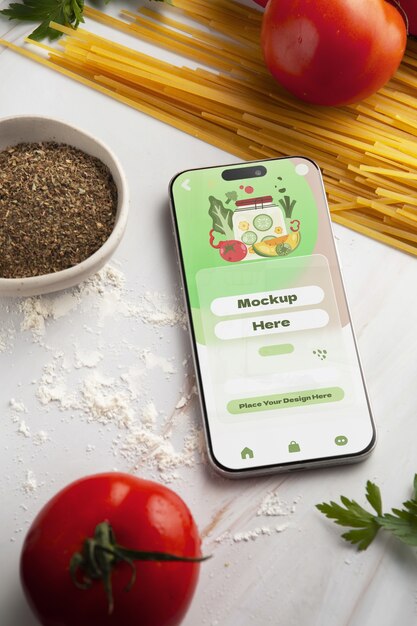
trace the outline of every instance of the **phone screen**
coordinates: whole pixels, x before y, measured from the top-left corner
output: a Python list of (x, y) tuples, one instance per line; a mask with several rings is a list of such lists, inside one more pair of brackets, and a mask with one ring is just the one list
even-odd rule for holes
[(171, 183), (172, 203), (196, 354), (197, 370), (211, 457), (219, 468), (230, 471), (300, 464), (316, 461), (352, 459), (369, 451), (374, 442), (375, 434), (346, 302), (320, 171), (315, 163), (302, 156), (188, 171), (179, 174)]

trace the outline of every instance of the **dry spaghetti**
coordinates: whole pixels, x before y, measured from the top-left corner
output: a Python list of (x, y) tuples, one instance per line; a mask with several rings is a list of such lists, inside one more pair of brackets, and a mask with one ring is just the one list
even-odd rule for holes
[(416, 114), (417, 108), (415, 68), (417, 64), (417, 44), (410, 42), (401, 67), (388, 85), (362, 103), (334, 109), (313, 106), (296, 100), (279, 88), (269, 75), (263, 63), (258, 42), (262, 14), (233, 0), (174, 0), (173, 4), (159, 11), (142, 8), (136, 13), (121, 11), (123, 19), (117, 19), (92, 8), (85, 7), (85, 16), (121, 31), (170, 50), (199, 64), (196, 69), (176, 66), (82, 29), (75, 31), (57, 24), (51, 25), (65, 35), (58, 49), (29, 41), (49, 53), (46, 57), (2, 40), (3, 45), (143, 112), (244, 159), (254, 159), (302, 153), (316, 160), (323, 171), (333, 220), (363, 234), (417, 256), (417, 212), (415, 193), (417, 179)]

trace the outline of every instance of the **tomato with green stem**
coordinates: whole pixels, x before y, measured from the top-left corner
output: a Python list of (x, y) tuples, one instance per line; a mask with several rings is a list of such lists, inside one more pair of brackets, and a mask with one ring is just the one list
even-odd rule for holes
[(181, 622), (191, 601), (197, 582), (201, 557), (199, 534), (191, 513), (181, 498), (165, 486), (129, 475), (118, 473), (106, 473), (83, 478), (67, 486), (48, 502), (36, 517), (25, 539), (21, 556), (21, 579), (26, 598), (42, 626), (169, 626), (175, 626)]
[(269, 0), (263, 17), (261, 39), (264, 57), (270, 72), (283, 87), (302, 100), (321, 105), (343, 105), (359, 101), (373, 94), (389, 80), (398, 68), (405, 50), (407, 34), (405, 22), (399, 10), (385, 0)]
[(214, 242), (214, 229), (211, 229), (209, 233), (209, 242), (212, 247), (219, 250), (221, 257), (225, 260), (229, 262), (238, 262), (242, 260), (246, 257), (247, 253), (247, 248), (245, 244), (238, 240), (223, 240), (216, 244)]

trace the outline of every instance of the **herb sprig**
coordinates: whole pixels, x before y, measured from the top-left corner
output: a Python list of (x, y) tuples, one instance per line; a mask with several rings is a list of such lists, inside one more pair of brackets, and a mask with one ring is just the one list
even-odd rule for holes
[[(14, 2), (10, 4), (8, 8), (0, 11), (1, 14), (9, 18), (9, 20), (16, 20), (32, 22), (40, 22), (40, 25), (31, 33), (30, 38), (38, 41), (47, 38), (52, 40), (60, 37), (61, 33), (49, 27), (50, 22), (53, 21), (64, 26), (77, 28), (83, 21), (84, 0), (21, 0), (21, 2)], [(110, 0), (105, 0), (106, 5)]]
[(70, 26), (77, 28), (80, 23), (84, 21), (83, 16), (84, 0), (22, 0), (22, 3), (11, 3), (7, 9), (0, 11), (0, 13), (6, 16), (11, 20), (17, 20), (33, 22), (42, 22), (29, 37), (35, 40), (41, 40), (47, 37), (50, 39), (56, 39), (62, 34), (48, 26), (53, 21), (66, 26)]
[(369, 480), (366, 485), (366, 498), (376, 514), (366, 510), (354, 500), (351, 500), (344, 496), (340, 497), (342, 506), (333, 501), (316, 505), (319, 511), (339, 525), (352, 528), (348, 532), (341, 534), (345, 540), (357, 546), (358, 550), (365, 550), (372, 542), (381, 528), (390, 532), (405, 544), (417, 547), (417, 473), (413, 482), (414, 493), (411, 499), (404, 502), (401, 509), (393, 508), (391, 513), (383, 513), (380, 488)]

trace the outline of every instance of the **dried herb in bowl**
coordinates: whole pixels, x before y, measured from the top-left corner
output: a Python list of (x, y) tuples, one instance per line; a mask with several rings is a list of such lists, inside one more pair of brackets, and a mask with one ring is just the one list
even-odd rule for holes
[(117, 207), (117, 189), (109, 168), (98, 159), (72, 146), (51, 142), (18, 144), (0, 152), (0, 278), (22, 278), (53, 273), (73, 266), (88, 258), (103, 245), (113, 230)]

